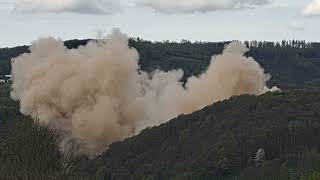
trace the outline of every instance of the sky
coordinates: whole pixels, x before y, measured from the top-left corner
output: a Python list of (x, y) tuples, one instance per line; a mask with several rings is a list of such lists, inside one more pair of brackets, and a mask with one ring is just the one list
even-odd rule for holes
[(240, 40), (256, 40), (279, 41), (285, 39), (295, 39), (311, 41), (320, 41), (320, 0), (0, 0), (0, 47), (11, 47), (21, 45), (27, 45), (38, 38), (51, 36), (65, 40), (72, 39), (78, 39), (95, 38), (100, 35), (108, 33), (114, 28), (118, 28), (132, 37), (140, 37), (147, 40), (160, 41), (166, 40), (175, 41), (186, 39), (193, 41), (217, 41)]

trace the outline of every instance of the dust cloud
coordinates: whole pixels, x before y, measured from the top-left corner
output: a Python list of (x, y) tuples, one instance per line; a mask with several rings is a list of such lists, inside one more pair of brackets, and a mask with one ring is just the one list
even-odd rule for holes
[(135, 49), (128, 46), (128, 36), (115, 29), (111, 34), (99, 41), (93, 41), (76, 49), (67, 49), (61, 40), (50, 38), (40, 39), (34, 42), (30, 49), (31, 53), (24, 54), (12, 60), (13, 85), (11, 95), (13, 99), (20, 101), (21, 112), (25, 115), (31, 116), (33, 119), (41, 121), (44, 125), (56, 128), (63, 136), (65, 140), (62, 144), (66, 145), (71, 140), (76, 142), (80, 147), (78, 153), (94, 157), (106, 150), (111, 143), (136, 134), (144, 128), (161, 124), (181, 114), (191, 113), (215, 102), (226, 99), (236, 95), (246, 94), (259, 95), (278, 88), (268, 89), (265, 84), (270, 78), (253, 58), (244, 56), (248, 50), (242, 43), (234, 42), (227, 46), (221, 55), (213, 56), (207, 71), (196, 77), (190, 77), (184, 87), (180, 81), (183, 75), (183, 70), (175, 70), (168, 72), (157, 70), (151, 73), (143, 72), (138, 66), (139, 56)]

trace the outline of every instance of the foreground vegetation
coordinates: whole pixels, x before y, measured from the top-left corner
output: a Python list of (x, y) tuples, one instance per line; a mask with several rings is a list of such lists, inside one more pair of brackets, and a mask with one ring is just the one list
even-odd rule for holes
[(89, 176), (79, 176), (79, 166), (83, 163), (87, 162), (87, 158), (78, 156), (71, 151), (67, 153), (62, 153), (59, 145), (61, 137), (54, 129), (47, 128), (38, 122), (26, 117), (19, 113), (18, 104), (11, 99), (9, 94), (10, 90), (10, 84), (0, 84), (0, 180), (52, 180), (75, 179), (94, 179)]

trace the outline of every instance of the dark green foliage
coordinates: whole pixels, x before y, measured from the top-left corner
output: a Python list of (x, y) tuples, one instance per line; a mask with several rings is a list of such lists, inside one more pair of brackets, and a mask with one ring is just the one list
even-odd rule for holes
[(72, 151), (63, 154), (60, 150), (59, 143), (61, 139), (59, 134), (53, 129), (44, 126), (40, 123), (32, 120), (19, 113), (18, 104), (10, 98), (10, 83), (3, 84), (0, 84), (0, 160), (0, 180), (14, 180), (18, 179), (29, 180), (45, 180), (84, 179), (95, 179), (94, 176), (79, 176), (80, 172), (79, 173), (80, 166), (84, 166), (87, 161), (87, 158), (77, 156), (74, 152), (76, 152), (76, 146), (73, 147)]
[(78, 46), (83, 46), (87, 44), (91, 39), (87, 39), (81, 40), (73, 39), (75, 40), (69, 40), (64, 42), (64, 44), (67, 48), (72, 49), (80, 47)]
[[(205, 108), (190, 115), (182, 115), (171, 121), (158, 127), (148, 128), (142, 131), (139, 135), (121, 142), (116, 142), (101, 156), (88, 162), (86, 158), (78, 157), (71, 154), (66, 160), (59, 150), (59, 135), (53, 130), (22, 116), (18, 111), (18, 106), (9, 97), (9, 84), (1, 84), (1, 102), (11, 106), (0, 108), (9, 113), (5, 125), (9, 127), (7, 131), (0, 141), (0, 179), (80, 179), (106, 179), (117, 180), (121, 179), (138, 180), (142, 179), (155, 180), (169, 179), (176, 180), (182, 179), (199, 180), (272, 180), (297, 179), (301, 180), (318, 179), (320, 170), (320, 144), (319, 140), (320, 136), (318, 130), (320, 126), (320, 90), (293, 90), (280, 93), (269, 93), (259, 97), (249, 96), (234, 97), (230, 99)], [(259, 167), (253, 162), (258, 148), (264, 148), (266, 154), (265, 161)]]
[[(320, 43), (308, 43), (301, 41), (291, 40), (293, 41), (282, 41), (281, 43), (267, 42), (244, 42), (250, 47), (250, 51), (246, 54), (256, 59), (273, 77), (269, 84), (278, 86), (282, 89), (316, 87), (320, 87)], [(162, 42), (153, 42), (141, 40), (140, 38), (129, 38), (129, 45), (136, 48), (140, 54), (140, 63), (142, 70), (150, 72), (159, 69), (166, 71), (174, 69), (183, 69), (184, 73), (183, 81), (193, 75), (198, 75), (206, 69), (210, 62), (211, 56), (221, 54), (225, 45), (230, 42), (198, 42), (194, 43), (184, 40), (179, 43), (166, 41)], [(10, 74), (11, 68), (10, 60), (20, 54), (29, 52), (27, 45), (19, 47), (0, 49), (0, 78), (4, 74)], [(82, 45), (86, 45), (89, 39), (85, 40), (71, 40), (65, 42), (65, 46), (69, 48), (76, 48)]]
[[(210, 177), (209, 179), (237, 176), (244, 170), (254, 177), (263, 175), (270, 174), (271, 179), (280, 173), (281, 167), (286, 168), (283, 164), (288, 163), (288, 168), (299, 169), (311, 169), (305, 164), (301, 166), (301, 160), (306, 158), (305, 153), (312, 151), (318, 153), (320, 149), (320, 134), (318, 130), (320, 126), (320, 90), (294, 90), (281, 93), (269, 93), (259, 97), (249, 96), (234, 97), (229, 100), (212, 105), (190, 115), (182, 115), (171, 121), (158, 127), (149, 128), (143, 131), (137, 136), (112, 144), (109, 150), (92, 162), (92, 167), (103, 168), (113, 177), (126, 179), (133, 177), (137, 179), (148, 176), (154, 179), (161, 179), (160, 177), (172, 178), (193, 177)], [(264, 149), (266, 162), (260, 167), (256, 167), (252, 161), (260, 147)], [(312, 163), (319, 168), (320, 159)], [(252, 173), (257, 172), (256, 176)]]
[(76, 149), (72, 151), (63, 153), (60, 150), (60, 135), (53, 129), (45, 127), (39, 123), (27, 118), (22, 118), (14, 121), (10, 121), (6, 135), (0, 138), (0, 180), (4, 179), (13, 180), (17, 179), (30, 180), (48, 180), (95, 179), (94, 176), (84, 176), (79, 172), (80, 166), (87, 162), (87, 159), (75, 155)]
[(11, 99), (10, 96), (10, 88), (11, 84), (9, 83), (2, 83), (4, 84), (0, 84), (0, 137), (4, 135), (7, 128), (6, 128), (8, 120), (9, 119), (13, 120), (18, 119), (23, 117), (19, 112), (19, 104)]
[(27, 46), (18, 46), (20, 47), (8, 48), (4, 48), (0, 49), (0, 78), (4, 78), (2, 76), (5, 74), (11, 74), (11, 59), (16, 57), (24, 53), (30, 52), (29, 51), (29, 47)]
[(211, 60), (211, 56), (222, 53), (224, 46), (229, 42), (209, 43), (191, 43), (187, 41), (182, 41), (181, 43), (171, 42), (156, 42), (144, 41), (138, 38), (139, 39), (130, 39), (129, 44), (137, 49), (140, 55), (140, 59), (141, 69), (148, 71), (153, 71), (157, 69), (161, 69), (165, 71), (169, 71), (175, 69), (183, 69), (184, 73), (184, 79), (192, 75), (197, 75), (204, 71), (205, 71)]
[[(264, 42), (245, 42), (251, 48), (247, 55), (255, 58), (273, 77), (269, 84), (278, 86), (285, 90), (283, 93), (269, 93), (259, 97), (249, 96), (234, 97), (229, 100), (212, 105), (190, 115), (182, 115), (171, 121), (158, 127), (148, 128), (144, 130), (137, 136), (112, 144), (109, 150), (99, 157), (88, 162), (86, 158), (69, 155), (67, 159), (63, 158), (58, 146), (59, 136), (55, 131), (32, 121), (19, 113), (18, 103), (10, 99), (10, 84), (0, 84), (0, 179), (79, 179), (79, 176), (87, 179), (130, 180), (221, 180), (315, 180), (320, 179), (320, 90), (316, 88), (320, 87), (320, 43), (307, 43), (300, 41), (284, 41), (280, 43)], [(140, 64), (142, 69), (150, 72), (158, 68), (166, 71), (181, 68), (186, 72), (183, 80), (192, 75), (197, 75), (206, 69), (213, 54), (220, 54), (227, 42), (217, 43), (192, 43), (185, 41), (180, 43), (170, 42), (153, 42), (145, 41), (139, 39), (130, 39), (129, 44), (139, 50), (141, 58)], [(4, 74), (10, 74), (10, 59), (28, 51), (28, 46), (7, 49), (0, 49), (0, 77)], [(88, 40), (72, 40), (65, 42), (66, 47), (73, 48), (86, 44)], [(263, 148), (265, 152), (265, 160), (257, 165), (254, 159), (259, 148)], [(308, 90), (287, 90), (285, 89), (308, 88)], [(67, 161), (68, 168), (64, 165)]]
[(58, 172), (63, 171), (58, 168), (60, 168), (60, 164), (62, 157), (57, 144), (58, 139), (53, 131), (49, 129), (43, 127), (29, 119), (21, 119), (16, 122), (10, 122), (11, 126), (7, 135), (0, 143), (0, 179), (6, 178), (31, 180), (32, 179), (44, 179), (46, 176), (49, 180), (59, 176)]

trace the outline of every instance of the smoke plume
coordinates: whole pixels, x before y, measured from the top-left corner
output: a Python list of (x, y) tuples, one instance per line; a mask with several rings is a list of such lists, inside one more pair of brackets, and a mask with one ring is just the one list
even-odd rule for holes
[(180, 114), (191, 113), (215, 102), (229, 98), (235, 95), (247, 94), (258, 95), (270, 90), (265, 86), (269, 77), (254, 59), (243, 55), (249, 50), (245, 46), (237, 42), (230, 43), (221, 55), (212, 57), (212, 61), (206, 72), (197, 77), (190, 77), (184, 87), (180, 81), (183, 75), (182, 69), (166, 72), (158, 70), (152, 73), (141, 71), (138, 64), (139, 56), (135, 49), (128, 46), (128, 37), (115, 29), (109, 36), (98, 42), (90, 42), (85, 46), (70, 50), (66, 48), (61, 40), (50, 38), (36, 40), (30, 48), (31, 53), (22, 55), (13, 60), (12, 65), (13, 82), (11, 97), (20, 101), (21, 112), (41, 121), (44, 125), (56, 128), (65, 138), (65, 142), (73, 140), (80, 146), (79, 153), (93, 157), (103, 152), (111, 143), (133, 135), (147, 127), (161, 124)]

